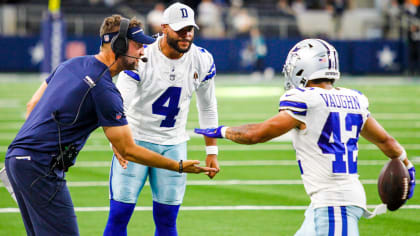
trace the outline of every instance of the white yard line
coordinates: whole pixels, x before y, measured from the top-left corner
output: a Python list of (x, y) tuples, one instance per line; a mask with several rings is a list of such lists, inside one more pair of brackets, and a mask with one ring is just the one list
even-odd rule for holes
[[(219, 161), (219, 166), (296, 166), (297, 162), (294, 160), (245, 160), (241, 161)], [(76, 163), (75, 167), (110, 167), (111, 161), (80, 161)], [(384, 158), (383, 160), (359, 160), (358, 163), (359, 166), (383, 165), (389, 160)], [(420, 164), (420, 158), (414, 158), (416, 159), (409, 158), (415, 164)]]
[[(391, 132), (392, 135), (396, 138), (419, 138), (420, 136), (420, 132), (412, 131), (408, 131), (404, 132)], [(107, 140), (104, 134), (103, 133), (95, 132), (95, 133), (91, 134), (88, 142), (107, 142)], [(283, 135), (272, 140), (274, 143), (274, 141), (279, 142), (290, 142), (292, 139), (291, 134), (288, 133)], [(1, 133), (0, 134), (0, 140), (12, 140), (16, 135), (16, 133), (12, 132), (3, 132)], [(187, 130), (188, 135), (192, 138), (202, 138), (202, 135), (197, 134), (192, 131), (194, 130)]]
[[(237, 121), (260, 120), (264, 120), (276, 114), (276, 112), (267, 112), (265, 113), (237, 113), (223, 114), (220, 118), (219, 116), (220, 121)], [(375, 118), (379, 120), (385, 120), (402, 121), (407, 120), (420, 121), (420, 113), (371, 113)], [(0, 121), (6, 120), (4, 121), (20, 119), (24, 118), (24, 111), (13, 111), (6, 117), (4, 116), (0, 117)], [(22, 125), (24, 121), (23, 120), (20, 122), (6, 122), (0, 125), (0, 128), (4, 128), (11, 123), (14, 125), (11, 127)], [(192, 115), (188, 121), (198, 121), (198, 118)], [(12, 104), (7, 104), (7, 106), (15, 106), (15, 102), (10, 103)], [(16, 114), (16, 118), (12, 119), (11, 114)], [(413, 102), (407, 102), (411, 104)]]
[[(286, 144), (280, 143), (272, 142), (268, 144), (248, 145), (236, 145), (232, 144), (228, 145), (218, 145), (220, 151), (265, 151), (288, 150), (294, 150), (292, 144)], [(111, 151), (109, 145), (86, 145), (82, 151), (85, 152), (107, 151)], [(359, 150), (380, 150), (373, 144), (359, 144)], [(204, 145), (188, 145), (188, 151), (204, 151)], [(420, 144), (403, 144), (406, 150), (420, 150)], [(0, 152), (6, 152), (8, 146), (0, 146)]]
[[(219, 166), (231, 166), (235, 167), (244, 166), (297, 166), (297, 162), (294, 160), (238, 160), (224, 161), (223, 160), (219, 161)], [(77, 161), (75, 166), (71, 168), (95, 168), (110, 167), (111, 161)], [(375, 160), (358, 160), (358, 166), (377, 166), (377, 165), (381, 166), (385, 164), (388, 160), (385, 158), (381, 159)], [(420, 157), (409, 157), (413, 164), (420, 164)], [(0, 162), (0, 167), (4, 166), (4, 162)]]
[[(300, 185), (304, 183), (299, 179), (293, 179), (291, 180), (191, 180), (187, 181), (187, 186), (221, 186), (242, 185)], [(71, 181), (67, 182), (67, 187), (108, 187), (110, 181)], [(361, 182), (366, 185), (377, 185), (377, 179), (362, 179)], [(146, 182), (145, 186), (149, 186), (149, 182)], [(1, 183), (0, 183), (0, 188), (5, 186)], [(420, 180), (415, 180), (419, 182)]]
[[(286, 211), (293, 210), (291, 211), (298, 210), (306, 210), (307, 206), (301, 206), (271, 205), (262, 206), (258, 205), (239, 205), (235, 206), (181, 206), (181, 211), (230, 211), (253, 210), (288, 210)], [(109, 207), (75, 207), (75, 212), (109, 212)], [(19, 208), (0, 208), (0, 213), (19, 213)], [(420, 209), (420, 205), (404, 205), (401, 209)], [(135, 211), (151, 211), (154, 209), (151, 207), (135, 207)], [(372, 209), (376, 207), (376, 205), (367, 205), (367, 208)]]
[[(420, 132), (412, 131), (400, 131), (398, 132), (390, 132), (391, 135), (395, 138), (420, 138)], [(90, 143), (96, 143), (100, 144), (108, 141), (103, 133), (100, 133), (96, 132), (92, 134), (91, 134), (88, 141)], [(279, 137), (275, 138), (268, 142), (290, 142), (292, 141), (292, 137), (290, 133), (287, 133)], [(11, 132), (4, 132), (0, 133), (0, 140), (13, 140), (17, 133)], [(194, 130), (187, 130), (188, 135), (193, 139), (196, 138), (202, 138), (202, 135), (197, 134), (192, 131)], [(420, 128), (420, 124), (419, 122), (419, 126)]]
[(18, 99), (2, 98), (0, 100), (0, 109), (11, 108), (16, 108), (20, 107), (24, 108), (23, 107), (21, 104), (21, 103)]

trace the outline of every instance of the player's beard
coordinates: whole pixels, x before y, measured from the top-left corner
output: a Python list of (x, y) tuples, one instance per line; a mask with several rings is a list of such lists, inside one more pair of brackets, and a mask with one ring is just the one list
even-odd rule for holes
[(125, 70), (135, 70), (137, 67), (137, 62), (133, 60), (130, 60), (130, 58), (122, 56), (121, 59), (122, 59), (121, 62), (122, 66), (124, 69)]
[[(184, 53), (188, 52), (192, 44), (193, 39), (191, 40), (175, 40), (175, 39), (170, 37), (168, 33), (167, 37), (167, 41), (168, 45), (169, 45), (175, 50), (180, 53)], [(189, 46), (185, 49), (180, 48), (178, 44), (179, 41), (185, 41), (189, 42)]]

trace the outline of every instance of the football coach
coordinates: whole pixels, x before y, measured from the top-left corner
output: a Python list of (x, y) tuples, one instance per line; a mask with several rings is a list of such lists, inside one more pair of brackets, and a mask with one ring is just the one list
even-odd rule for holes
[(144, 34), (139, 21), (134, 18), (130, 20), (114, 15), (104, 19), (100, 30), (101, 46), (98, 54), (74, 58), (60, 64), (35, 93), (28, 105), (29, 114), (26, 121), (7, 150), (5, 162), (6, 172), (16, 196), (25, 227), (28, 235), (79, 235), (76, 217), (70, 194), (66, 184), (65, 173), (74, 163), (78, 153), (84, 145), (89, 135), (97, 128), (102, 126), (106, 136), (111, 143), (127, 160), (150, 166), (188, 173), (212, 172), (217, 170), (210, 168), (197, 166), (199, 161), (188, 160), (177, 162), (135, 144), (123, 110), (123, 102), (120, 94), (112, 81), (112, 77), (122, 71), (135, 69), (144, 53), (143, 45), (152, 43), (155, 39)]

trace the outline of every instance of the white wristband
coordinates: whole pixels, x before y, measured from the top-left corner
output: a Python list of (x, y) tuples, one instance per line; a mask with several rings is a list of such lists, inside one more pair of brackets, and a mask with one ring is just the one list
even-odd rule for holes
[(218, 146), (206, 146), (206, 154), (209, 155), (213, 155), (211, 154), (218, 155)]
[(401, 155), (398, 157), (401, 161), (405, 161), (403, 160), (407, 159), (407, 154), (404, 148), (403, 147)]
[(226, 126), (225, 126), (221, 128), (221, 134), (224, 139), (226, 136), (226, 132), (227, 128), (230, 128)]

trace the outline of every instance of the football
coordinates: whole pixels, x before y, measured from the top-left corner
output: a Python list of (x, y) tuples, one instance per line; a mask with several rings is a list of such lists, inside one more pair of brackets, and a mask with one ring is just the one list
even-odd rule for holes
[(379, 176), (378, 181), (378, 191), (381, 199), (383, 203), (387, 205), (387, 207), (390, 211), (394, 211), (400, 208), (404, 204), (407, 199), (409, 188), (409, 183), (410, 179), (408, 171), (404, 164), (397, 158), (389, 161), (382, 169)]

